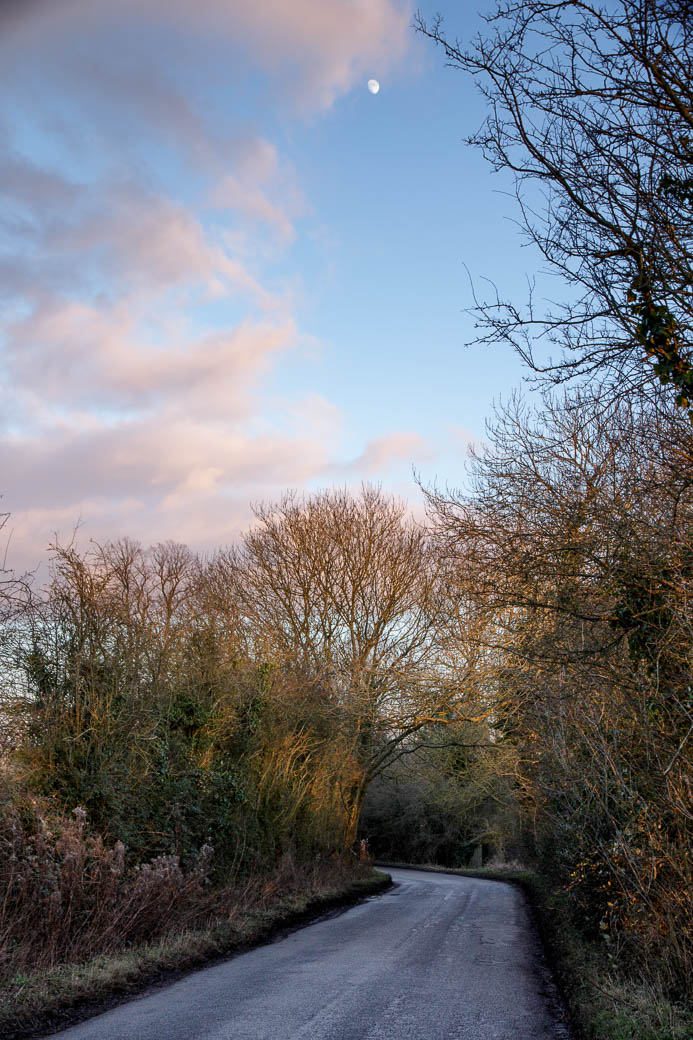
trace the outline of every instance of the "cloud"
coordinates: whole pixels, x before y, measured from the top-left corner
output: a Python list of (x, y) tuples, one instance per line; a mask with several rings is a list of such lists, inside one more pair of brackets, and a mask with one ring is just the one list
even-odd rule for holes
[(330, 464), (325, 471), (330, 475), (347, 477), (356, 474), (367, 477), (376, 477), (384, 474), (395, 466), (404, 462), (411, 465), (418, 461), (428, 461), (434, 457), (433, 449), (429, 442), (415, 432), (400, 431), (387, 434), (367, 441), (362, 452), (355, 458), (345, 463)]
[(461, 451), (466, 455), (472, 450), (482, 450), (487, 444), (486, 439), (475, 434), (466, 427), (454, 424), (447, 424), (445, 429), (451, 446), (454, 450)]
[[(400, 61), (407, 48), (407, 34), (412, 12), (409, 4), (378, 0), (258, 0), (251, 4), (243, 0), (203, 0), (193, 5), (187, 0), (121, 0), (116, 6), (108, 0), (54, 0), (50, 3), (29, 0), (22, 7), (12, 2), (6, 14), (6, 33), (13, 46), (49, 36), (53, 43), (61, 37), (92, 36), (107, 32), (113, 50), (119, 45), (115, 30), (135, 24), (165, 26), (193, 37), (212, 38), (231, 49), (235, 60), (244, 55), (273, 79), (281, 81), (294, 101), (319, 110), (324, 109), (366, 72), (387, 70)], [(126, 42), (133, 46), (132, 33)]]
[(311, 431), (272, 431), (256, 436), (238, 424), (214, 424), (164, 412), (111, 425), (95, 425), (90, 428), (57, 429), (49, 442), (43, 437), (7, 437), (4, 447), (4, 475), (14, 489), (20, 489), (24, 507), (37, 508), (49, 500), (57, 509), (92, 499), (118, 499), (128, 496), (158, 509), (175, 495), (180, 502), (202, 490), (213, 492), (261, 484), (302, 483), (324, 459), (325, 448), (312, 438)]
[[(306, 333), (298, 324), (295, 305), (276, 270), (291, 257), (312, 215), (298, 172), (279, 148), (291, 120), (317, 117), (367, 73), (393, 68), (405, 53), (410, 10), (394, 0), (198, 0), (24, 0), (0, 5), (0, 292), (0, 428), (3, 434), (2, 506), (12, 511), (12, 558), (18, 567), (33, 566), (55, 533), (67, 539), (80, 519), (86, 536), (101, 540), (127, 533), (144, 541), (172, 538), (203, 546), (230, 540), (250, 519), (249, 500), (276, 498), (286, 486), (305, 486), (327, 474), (357, 479), (427, 455), (428, 447), (415, 433), (393, 433), (368, 442), (356, 459), (338, 464), (346, 418), (311, 386)], [(282, 373), (300, 355), (306, 384), (282, 393)]]
[(38, 206), (61, 207), (70, 206), (76, 201), (79, 191), (79, 186), (71, 182), (55, 171), (43, 169), (27, 160), (6, 154), (0, 157), (0, 198), (14, 205), (16, 209), (32, 211)]
[(248, 321), (230, 330), (217, 330), (196, 338), (183, 335), (177, 340), (170, 336), (164, 345), (144, 339), (139, 323), (138, 302), (125, 297), (115, 305), (98, 307), (79, 301), (51, 301), (11, 329), (10, 347), (7, 351), (7, 368), (15, 388), (39, 396), (46, 405), (102, 408), (124, 411), (165, 406), (212, 419), (221, 415), (230, 419), (248, 412), (250, 385), (271, 367), (273, 356), (296, 346), (298, 333), (291, 319), (281, 324), (255, 324)]
[[(32, 296), (37, 283), (46, 286), (64, 287), (67, 272), (71, 291), (93, 288), (95, 273), (102, 279), (101, 292), (133, 286), (159, 291), (187, 283), (198, 284), (211, 296), (234, 290), (252, 294), (266, 308), (275, 302), (237, 258), (229, 253), (222, 235), (202, 226), (200, 218), (189, 208), (166, 195), (154, 193), (143, 184), (102, 181), (81, 187), (57, 175), (49, 174), (29, 162), (9, 160), (0, 165), (0, 195), (4, 195), (9, 210), (22, 215), (21, 221), (5, 221), (5, 234), (26, 276), (26, 287)], [(2, 175), (13, 168), (13, 176)]]
[(70, 537), (77, 523), (83, 523), (85, 536), (103, 540), (126, 534), (146, 540), (172, 539), (187, 541), (199, 547), (229, 542), (250, 517), (250, 499), (276, 498), (287, 485), (301, 486), (323, 468), (333, 446), (320, 416), (318, 430), (305, 425), (254, 433), (244, 421), (215, 423), (165, 410), (112, 425), (103, 422), (54, 428), (51, 435), (5, 437), (3, 477), (11, 491), (2, 504), (12, 511), (12, 560), (16, 568), (33, 567), (56, 531), (63, 540)]
[(293, 242), (296, 232), (293, 222), (294, 218), (305, 214), (307, 207), (303, 194), (297, 184), (294, 172), (287, 165), (280, 162), (276, 147), (266, 140), (257, 137), (244, 142), (244, 148), (238, 150), (234, 173), (225, 174), (215, 185), (210, 194), (210, 202), (215, 207), (237, 211), (250, 222), (256, 222), (268, 226), (285, 242)]

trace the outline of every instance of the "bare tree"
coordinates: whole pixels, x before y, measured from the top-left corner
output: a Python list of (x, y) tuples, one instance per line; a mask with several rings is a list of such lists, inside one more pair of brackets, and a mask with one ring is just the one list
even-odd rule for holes
[(305, 683), (320, 686), (323, 710), (330, 717), (329, 738), (339, 741), (353, 766), (341, 783), (348, 815), (347, 842), (353, 841), (367, 784), (399, 755), (411, 749), (416, 734), (430, 724), (458, 717), (464, 684), (460, 656), (446, 658), (442, 638), (448, 598), (430, 549), (427, 533), (408, 518), (403, 504), (371, 487), (364, 487), (357, 498), (342, 490), (325, 491), (303, 499), (289, 493), (277, 504), (256, 508), (257, 524), (247, 533), (239, 550), (219, 556), (217, 566), (225, 569), (246, 622), (248, 653), (302, 673)]
[(536, 834), (541, 865), (571, 890), (586, 927), (609, 934), (641, 969), (649, 960), (677, 995), (690, 994), (693, 933), (691, 921), (689, 852), (693, 826), (690, 783), (693, 742), (693, 641), (693, 484), (688, 460), (693, 450), (693, 433), (686, 416), (670, 401), (605, 403), (584, 390), (559, 402), (549, 398), (538, 413), (516, 399), (502, 411), (490, 433), (490, 444), (473, 462), (473, 494), (431, 494), (430, 503), (439, 532), (441, 557), (446, 558), (468, 607), (486, 620), (474, 630), (489, 659), (489, 682), (498, 701), (496, 724), (519, 749), (518, 777)]
[(653, 375), (675, 387), (677, 403), (687, 408), (693, 395), (693, 265), (691, 261), (693, 219), (693, 20), (685, 0), (615, 0), (604, 5), (586, 0), (503, 0), (488, 20), (488, 30), (469, 51), (444, 33), (440, 18), (429, 24), (417, 14), (416, 27), (443, 47), (449, 64), (472, 74), (489, 104), (488, 117), (470, 142), (480, 147), (494, 168), (514, 174), (521, 225), (550, 267), (567, 285), (567, 302), (539, 306), (531, 297), (526, 307), (499, 297), (477, 301), (473, 311), (485, 342), (508, 341), (535, 371), (557, 383), (576, 375), (597, 373), (626, 392), (652, 384)]

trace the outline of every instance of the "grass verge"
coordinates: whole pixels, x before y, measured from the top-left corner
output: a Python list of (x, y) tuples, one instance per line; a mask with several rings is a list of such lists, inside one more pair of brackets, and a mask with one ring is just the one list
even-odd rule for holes
[(568, 1007), (574, 1032), (582, 1040), (693, 1040), (693, 1010), (674, 1004), (652, 983), (625, 978), (619, 973), (616, 958), (611, 957), (608, 950), (586, 940), (571, 922), (566, 896), (552, 888), (540, 875), (511, 865), (483, 868), (449, 868), (436, 865), (419, 865), (390, 862), (379, 866), (421, 869), (482, 879), (506, 881), (522, 888), (532, 909), (550, 966)]
[(94, 957), (85, 963), (62, 965), (46, 971), (16, 976), (0, 986), (0, 1035), (5, 1040), (20, 1040), (57, 1031), (108, 1009), (151, 986), (168, 983), (188, 972), (245, 951), (304, 925), (331, 910), (352, 905), (392, 885), (388, 874), (374, 869), (371, 875), (347, 882), (325, 885), (308, 893), (293, 893), (208, 928), (175, 932), (149, 943), (139, 944), (119, 953)]

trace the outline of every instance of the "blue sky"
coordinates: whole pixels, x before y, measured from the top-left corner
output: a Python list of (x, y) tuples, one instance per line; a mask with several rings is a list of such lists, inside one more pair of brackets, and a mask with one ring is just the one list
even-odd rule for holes
[[(231, 541), (250, 520), (250, 501), (278, 499), (284, 489), (375, 481), (418, 504), (412, 466), (428, 481), (460, 483), (468, 441), (482, 437), (493, 399), (520, 383), (522, 366), (506, 348), (463, 347), (473, 336), (468, 279), (493, 278), (504, 292), (521, 300), (539, 259), (522, 246), (508, 187), (462, 139), (483, 120), (484, 106), (469, 79), (443, 66), (443, 54), (410, 29), (413, 9), (397, 0), (260, 0), (251, 6), (236, 0), (125, 0), (114, 8), (103, 0), (30, 0), (0, 16), (0, 341), (2, 373), (3, 507), (12, 513), (12, 565), (33, 566), (55, 534), (65, 540), (81, 522), (80, 537), (104, 540), (126, 534), (148, 542), (173, 538), (203, 549)], [(451, 34), (468, 39), (479, 21), (455, 8), (448, 19)], [(377, 96), (365, 88), (371, 75), (382, 83)]]

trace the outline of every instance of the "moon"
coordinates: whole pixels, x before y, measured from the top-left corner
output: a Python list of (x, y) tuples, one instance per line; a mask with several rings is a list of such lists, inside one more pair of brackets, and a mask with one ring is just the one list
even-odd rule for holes
[(378, 93), (380, 88), (379, 82), (375, 79), (369, 79), (367, 85), (369, 92), (374, 95)]

